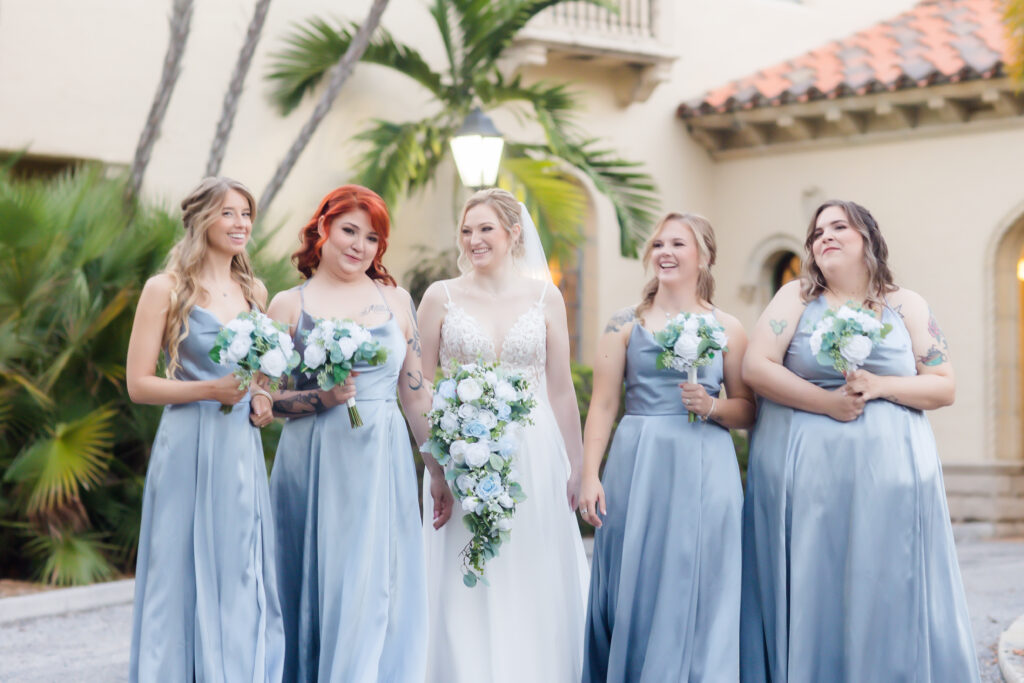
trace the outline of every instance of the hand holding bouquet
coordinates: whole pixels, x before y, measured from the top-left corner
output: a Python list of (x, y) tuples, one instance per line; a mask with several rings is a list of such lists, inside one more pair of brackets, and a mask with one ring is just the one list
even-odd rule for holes
[[(724, 352), (728, 350), (725, 330), (711, 314), (701, 314), (681, 313), (667, 323), (664, 328), (654, 335), (655, 340), (664, 350), (657, 356), (656, 369), (671, 369), (687, 372), (687, 383), (697, 384), (697, 368), (710, 365), (714, 358), (716, 351)], [(696, 422), (697, 416), (691, 411), (688, 415), (689, 422)]]
[(445, 468), (445, 476), (464, 512), (463, 523), (474, 536), (461, 553), (463, 564), (463, 580), (466, 586), (473, 587), (480, 581), (487, 583), (483, 575), (485, 562), (496, 556), (502, 543), (510, 541), (510, 531), (517, 504), (525, 500), (526, 496), (517, 480), (514, 459), (518, 446), (515, 431), (523, 425), (532, 423), (530, 413), (536, 403), (528, 383), (522, 376), (504, 371), (498, 363), (480, 364), (453, 365), (450, 377), (439, 380), (435, 385), (432, 409), (427, 415), (430, 426), (430, 436), (420, 449), (434, 458)]
[(892, 330), (892, 324), (883, 324), (869, 312), (851, 304), (845, 304), (835, 311), (828, 308), (813, 329), (809, 341), (810, 347), (819, 364), (830, 367), (845, 375), (856, 370), (862, 366), (875, 346)]
[[(282, 376), (296, 367), (300, 361), (292, 340), (285, 325), (272, 320), (260, 311), (255, 310), (239, 314), (220, 330), (209, 353), (210, 359), (221, 365), (238, 365), (233, 373), (239, 380), (239, 391), (250, 387), (255, 372), (261, 372), (270, 379), (269, 391), (276, 391)], [(221, 406), (221, 412), (230, 413), (233, 406)]]
[[(348, 319), (343, 320), (320, 318), (306, 336), (306, 346), (303, 356), (301, 370), (309, 376), (316, 372), (318, 386), (325, 391), (345, 382), (357, 362), (362, 362), (371, 365), (380, 365), (387, 360), (387, 349), (364, 327)], [(351, 427), (359, 427), (363, 424), (354, 396), (347, 401)]]

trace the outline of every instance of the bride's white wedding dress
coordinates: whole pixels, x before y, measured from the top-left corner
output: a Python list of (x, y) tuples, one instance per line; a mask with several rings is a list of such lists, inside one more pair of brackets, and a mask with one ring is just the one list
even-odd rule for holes
[(464, 586), (459, 553), (472, 537), (462, 522), (458, 501), (449, 522), (439, 530), (432, 529), (432, 501), (425, 488), (424, 535), (426, 549), (429, 611), (428, 683), (575, 683), (580, 680), (589, 570), (574, 513), (567, 507), (566, 484), (570, 470), (564, 442), (548, 400), (545, 378), (546, 332), (542, 293), (538, 301), (518, 317), (500, 344), (501, 356), (478, 322), (454, 301), (445, 285), (448, 300), (441, 330), (439, 361), (443, 369), (449, 368), (453, 359), (460, 363), (500, 360), (504, 365), (524, 374), (534, 387), (537, 403), (532, 415), (534, 423), (523, 430), (516, 464), (527, 499), (516, 508), (510, 542), (502, 544), (499, 555), (485, 564), (485, 576), (490, 585)]

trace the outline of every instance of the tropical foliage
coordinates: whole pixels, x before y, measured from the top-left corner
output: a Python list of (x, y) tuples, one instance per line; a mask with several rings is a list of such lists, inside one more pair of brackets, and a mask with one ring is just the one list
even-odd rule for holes
[(1004, 0), (1003, 13), (1009, 44), (1009, 52), (1007, 64), (1007, 71), (1020, 87), (1024, 87), (1024, 0)]
[[(436, 70), (415, 47), (401, 43), (384, 31), (377, 32), (363, 56), (364, 62), (396, 70), (416, 83), (434, 101), (425, 117), (406, 121), (376, 120), (356, 137), (366, 146), (357, 168), (358, 181), (378, 191), (388, 202), (427, 186), (448, 154), (449, 142), (473, 106), (508, 109), (523, 122), (535, 125), (543, 134), (543, 142), (507, 142), (499, 183), (522, 197), (536, 219), (547, 254), (557, 259), (580, 241), (579, 227), (586, 199), (577, 176), (584, 176), (613, 203), (619, 221), (621, 253), (634, 256), (651, 223), (657, 202), (652, 180), (636, 163), (625, 160), (574, 124), (574, 113), (579, 107), (578, 97), (563, 84), (526, 83), (521, 76), (506, 76), (499, 67), (499, 59), (520, 31), (539, 12), (564, 0), (432, 0), (428, 10), (445, 51), (445, 67)], [(274, 59), (269, 77), (273, 98), (284, 115), (292, 111), (309, 95), (348, 47), (359, 27), (349, 22), (313, 18), (295, 27)]]

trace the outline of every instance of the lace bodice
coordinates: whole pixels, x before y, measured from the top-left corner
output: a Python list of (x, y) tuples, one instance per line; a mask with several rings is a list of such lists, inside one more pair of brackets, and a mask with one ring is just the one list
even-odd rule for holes
[(499, 361), (507, 367), (522, 373), (531, 384), (538, 385), (543, 383), (546, 360), (546, 325), (543, 302), (546, 291), (546, 284), (539, 299), (520, 315), (509, 329), (500, 344), (500, 357), (494, 340), (490, 338), (476, 319), (452, 299), (446, 284), (442, 283), (448, 298), (446, 313), (441, 325), (439, 361), (446, 373), (452, 360), (460, 363), (471, 363), (479, 359), (486, 362)]

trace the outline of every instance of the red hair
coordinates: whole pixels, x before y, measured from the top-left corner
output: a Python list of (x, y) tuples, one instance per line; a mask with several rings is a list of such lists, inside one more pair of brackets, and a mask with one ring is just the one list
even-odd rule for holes
[[(363, 210), (369, 215), (372, 229), (377, 233), (379, 239), (376, 253), (366, 273), (371, 279), (382, 281), (392, 286), (396, 286), (396, 282), (381, 262), (387, 247), (390, 230), (390, 221), (387, 207), (383, 199), (370, 189), (357, 185), (345, 185), (330, 192), (321, 201), (311, 220), (300, 229), (299, 236), (301, 246), (292, 256), (292, 260), (305, 278), (309, 278), (318, 269), (322, 255), (322, 247), (328, 238), (331, 225), (337, 217), (355, 210)], [(318, 227), (321, 217), (324, 222), (324, 233), (321, 238)]]

